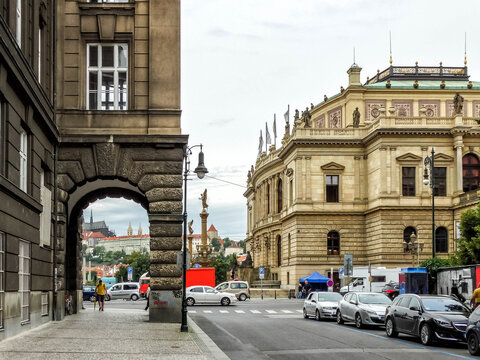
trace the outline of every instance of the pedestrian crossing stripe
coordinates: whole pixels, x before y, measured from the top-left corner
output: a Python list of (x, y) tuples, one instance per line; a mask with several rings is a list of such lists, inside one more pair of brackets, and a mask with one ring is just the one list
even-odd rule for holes
[(241, 310), (235, 310), (236, 313), (245, 313), (245, 311)]
[(196, 313), (196, 311), (194, 310), (188, 310), (189, 313)]
[(213, 312), (209, 310), (205, 310), (202, 312), (207, 313), (211, 313)]
[(230, 313), (226, 310), (219, 310), (220, 313)]
[(294, 313), (292, 311), (288, 310), (280, 310), (284, 313)]
[(260, 314), (261, 312), (257, 310), (251, 310), (250, 309), (251, 313), (257, 314)]
[(278, 313), (276, 311), (272, 310), (264, 310), (268, 313), (273, 314)]
[(303, 310), (297, 310), (299, 309), (295, 310), (299, 313), (303, 313)]

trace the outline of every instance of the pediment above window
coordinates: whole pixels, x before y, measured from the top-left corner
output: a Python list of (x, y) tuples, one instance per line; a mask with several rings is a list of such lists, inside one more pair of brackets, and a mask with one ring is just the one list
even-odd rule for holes
[(321, 166), (321, 169), (325, 171), (343, 171), (345, 168), (346, 167), (335, 162), (331, 162)]
[(408, 154), (404, 154), (396, 158), (397, 161), (400, 162), (420, 162), (422, 161), (422, 157), (411, 153), (406, 153)]
[(453, 162), (454, 160), (454, 158), (450, 156), (443, 153), (437, 153), (439, 154), (435, 154), (435, 162)]

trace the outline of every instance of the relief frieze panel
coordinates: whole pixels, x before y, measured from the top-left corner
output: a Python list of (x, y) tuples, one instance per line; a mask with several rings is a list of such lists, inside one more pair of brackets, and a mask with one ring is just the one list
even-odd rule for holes
[(440, 115), (440, 101), (438, 100), (423, 100), (419, 101), (419, 108), (423, 108), (422, 107), (426, 109), (425, 113), (426, 117), (439, 117)]
[(412, 101), (404, 101), (399, 100), (395, 101), (392, 101), (392, 106), (394, 107), (395, 111), (395, 115), (398, 117), (409, 117), (413, 116), (413, 106)]
[(342, 109), (343, 108), (339, 107), (335, 109), (328, 112), (328, 124), (329, 128), (341, 128), (342, 126)]
[(325, 128), (325, 114), (322, 114), (313, 120), (314, 127), (317, 128)]
[(476, 117), (480, 117), (480, 101), (473, 101), (473, 116)]
[(386, 101), (378, 100), (380, 101), (366, 101), (365, 106), (366, 111), (365, 118), (368, 121), (372, 121), (379, 117), (381, 113), (379, 108), (385, 108), (386, 106)]

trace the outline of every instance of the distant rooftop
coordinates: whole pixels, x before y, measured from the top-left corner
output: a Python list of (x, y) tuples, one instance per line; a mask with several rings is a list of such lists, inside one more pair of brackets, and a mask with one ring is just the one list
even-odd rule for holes
[(468, 81), (469, 77), (466, 66), (462, 67), (444, 67), (441, 62), (439, 67), (430, 66), (418, 66), (418, 62), (415, 66), (391, 66), (380, 72), (380, 71), (372, 78), (366, 81), (365, 85), (369, 85), (390, 80), (426, 80), (453, 81), (451, 80), (460, 81)]

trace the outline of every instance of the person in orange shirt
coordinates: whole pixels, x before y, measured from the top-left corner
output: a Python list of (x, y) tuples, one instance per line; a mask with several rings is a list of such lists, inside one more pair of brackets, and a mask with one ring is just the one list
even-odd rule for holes
[(106, 291), (106, 287), (105, 284), (103, 284), (101, 279), (100, 279), (95, 289), (95, 295), (99, 304), (99, 311), (104, 311), (104, 303)]
[(478, 286), (474, 291), (471, 298), (470, 302), (470, 306), (472, 306), (474, 310), (478, 305), (479, 307), (480, 303), (480, 281), (478, 285)]

